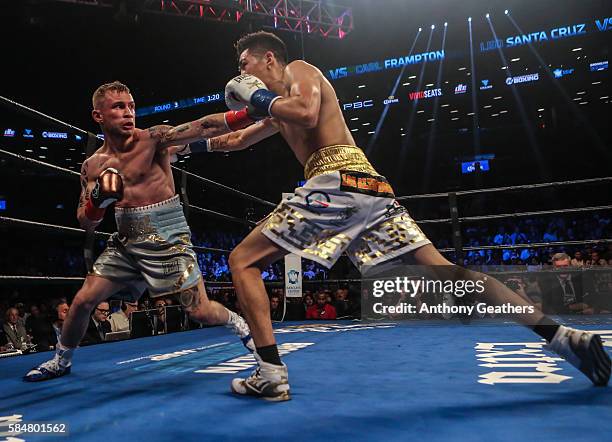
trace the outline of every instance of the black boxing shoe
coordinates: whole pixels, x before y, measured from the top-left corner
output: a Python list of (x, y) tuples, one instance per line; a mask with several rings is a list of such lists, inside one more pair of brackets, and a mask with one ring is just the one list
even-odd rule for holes
[(609, 381), (611, 373), (611, 362), (610, 358), (602, 344), (601, 337), (595, 333), (579, 330), (564, 326), (560, 326), (551, 342), (548, 346), (549, 349), (555, 352), (583, 373), (597, 386), (606, 386)]

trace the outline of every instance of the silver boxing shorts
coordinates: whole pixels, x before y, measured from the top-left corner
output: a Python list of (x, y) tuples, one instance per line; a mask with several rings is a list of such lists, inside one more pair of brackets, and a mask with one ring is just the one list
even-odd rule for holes
[(192, 248), (190, 231), (183, 212), (179, 197), (175, 197), (149, 206), (130, 208), (114, 208), (118, 231), (109, 238), (106, 248), (93, 265), (92, 274), (116, 282), (123, 283), (136, 295), (140, 296), (146, 287), (152, 297), (167, 295), (188, 289), (196, 285), (201, 277), (196, 255)]

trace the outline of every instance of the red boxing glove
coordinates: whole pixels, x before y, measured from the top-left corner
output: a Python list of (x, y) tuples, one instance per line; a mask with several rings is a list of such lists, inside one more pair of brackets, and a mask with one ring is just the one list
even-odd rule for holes
[(106, 209), (102, 208), (98, 208), (93, 205), (91, 199), (88, 199), (85, 208), (85, 217), (91, 221), (98, 222), (102, 220), (104, 216)]
[(248, 114), (246, 107), (242, 109), (237, 111), (230, 110), (224, 114), (225, 123), (228, 129), (234, 131), (242, 129), (251, 125), (257, 121), (253, 120)]

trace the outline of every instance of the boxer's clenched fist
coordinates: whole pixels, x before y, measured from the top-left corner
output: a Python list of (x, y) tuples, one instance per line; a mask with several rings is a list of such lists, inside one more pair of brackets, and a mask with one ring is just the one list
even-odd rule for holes
[(225, 100), (229, 109), (234, 110), (239, 110), (246, 106), (250, 117), (256, 119), (260, 119), (271, 115), (271, 108), (274, 102), (281, 97), (273, 92), (268, 90), (264, 83), (255, 76), (245, 74), (237, 76), (230, 80), (227, 84), (225, 90)]
[(92, 221), (99, 221), (103, 218), (106, 208), (113, 203), (123, 198), (123, 182), (121, 176), (117, 170), (113, 168), (106, 168), (100, 175), (96, 181), (85, 207), (85, 214), (88, 219)]

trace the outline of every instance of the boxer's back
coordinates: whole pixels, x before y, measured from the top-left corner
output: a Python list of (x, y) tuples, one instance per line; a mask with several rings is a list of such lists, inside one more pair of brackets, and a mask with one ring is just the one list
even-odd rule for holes
[(338, 102), (336, 94), (332, 86), (319, 69), (303, 61), (299, 60), (291, 63), (286, 68), (286, 87), (290, 91), (293, 76), (291, 71), (295, 69), (307, 70), (309, 75), (313, 75), (320, 86), (321, 102), (317, 125), (312, 128), (307, 128), (288, 123), (280, 122), (280, 132), (294, 152), (299, 161), (304, 164), (313, 152), (323, 147), (333, 145), (355, 145), (355, 142), (346, 124)]

